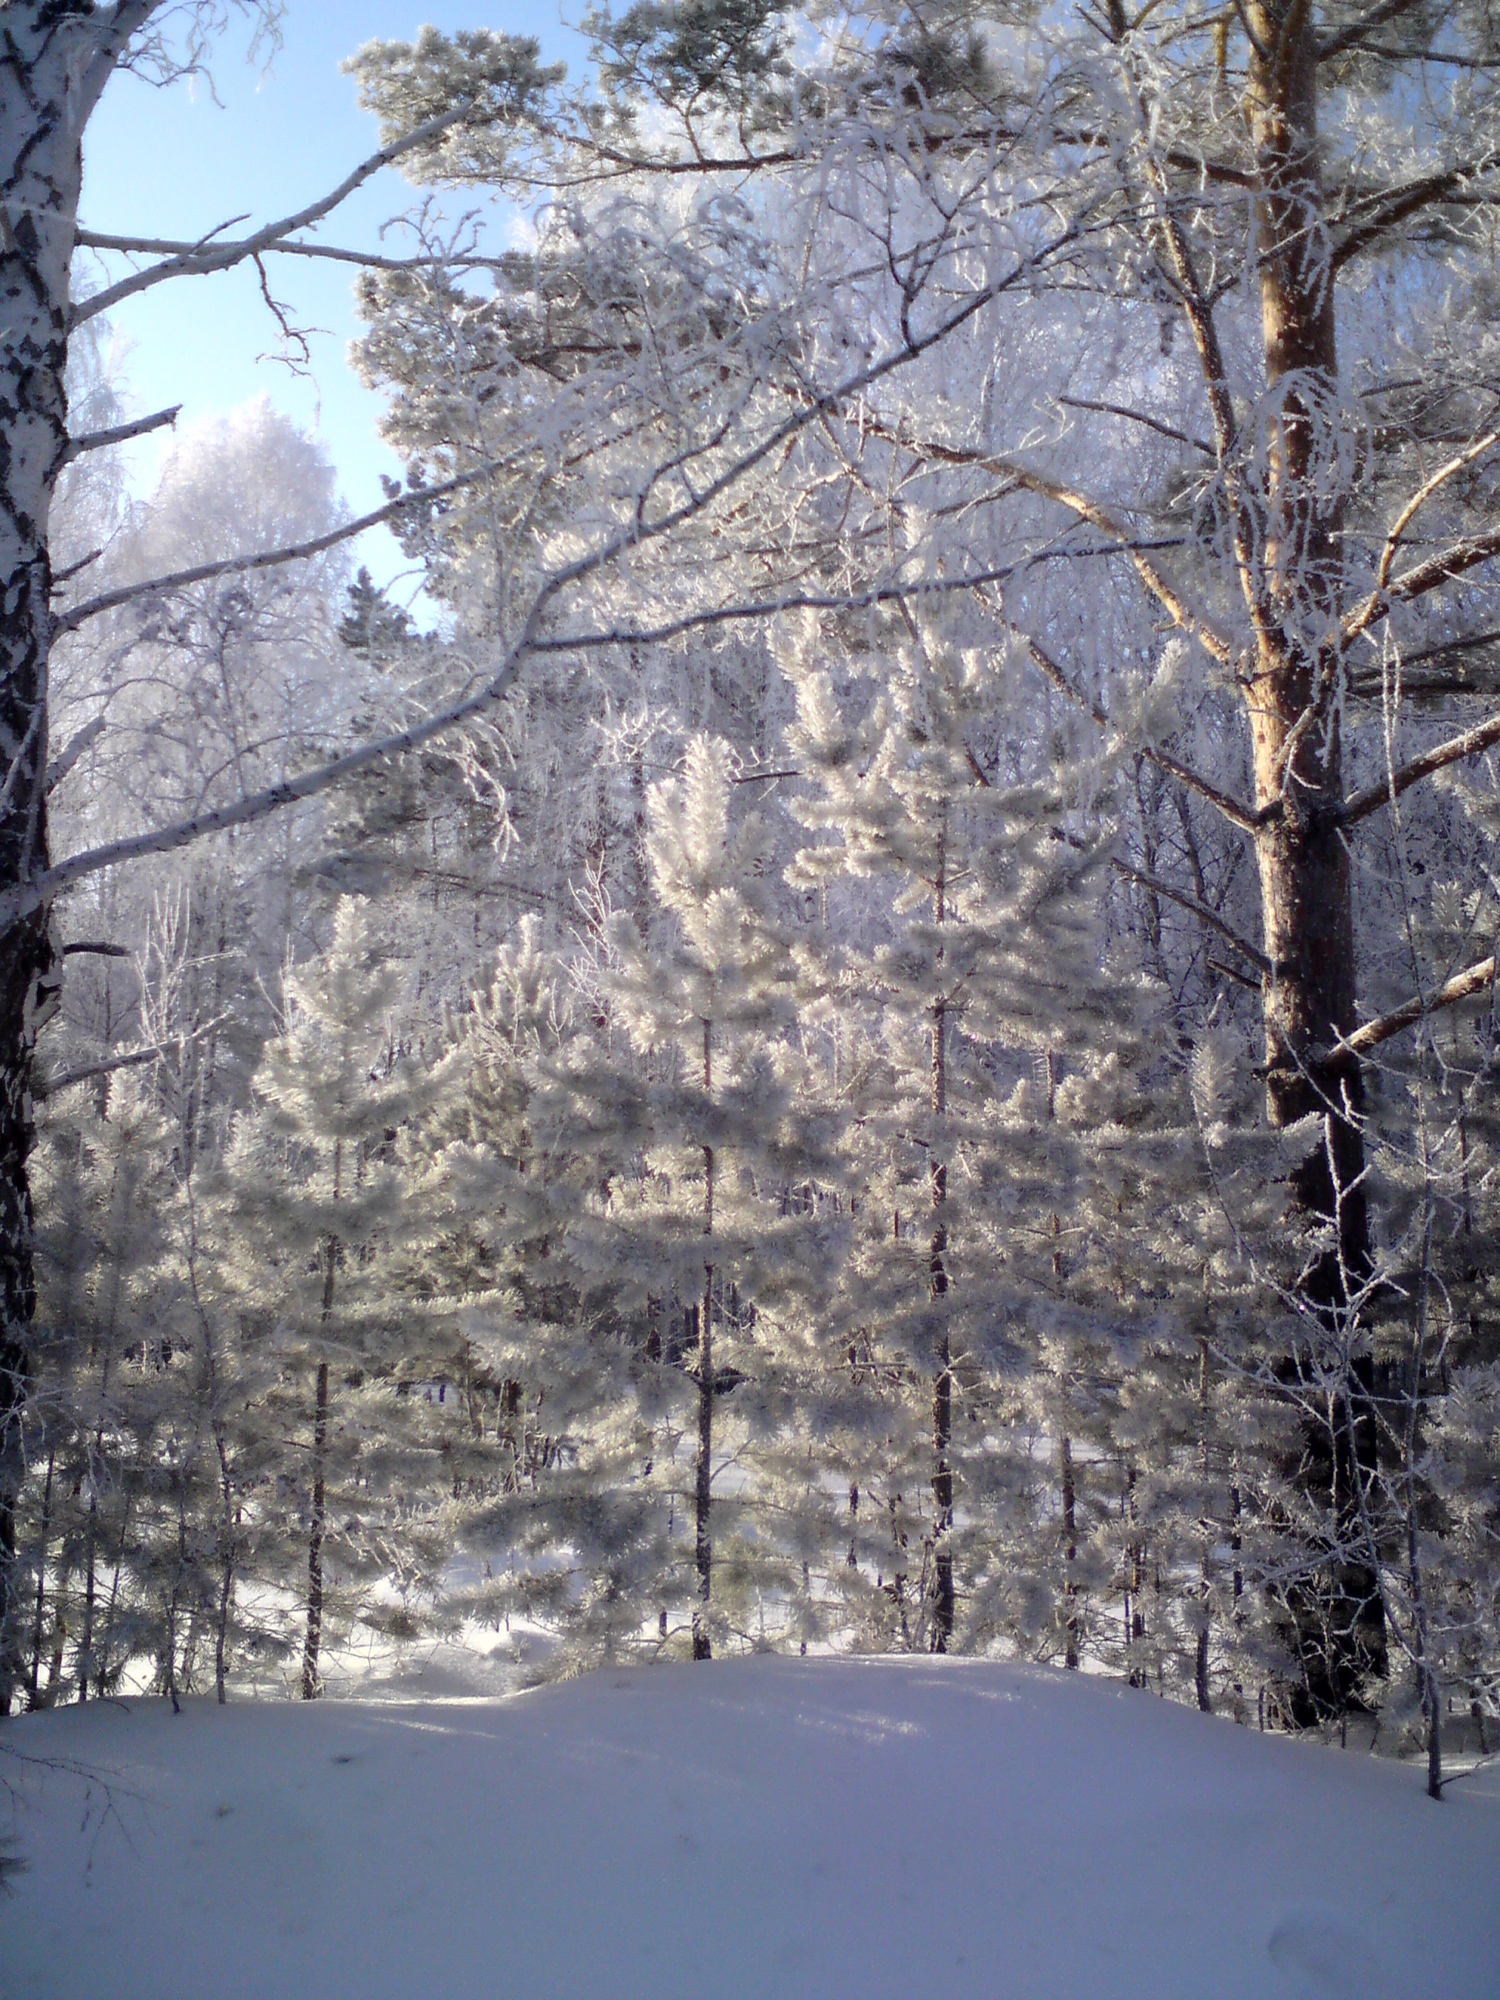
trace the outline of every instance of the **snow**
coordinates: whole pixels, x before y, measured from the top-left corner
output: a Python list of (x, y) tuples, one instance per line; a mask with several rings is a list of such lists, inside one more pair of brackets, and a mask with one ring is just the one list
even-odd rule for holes
[(0, 1994), (7, 2000), (245, 2000), (523, 1997), (527, 2000), (927, 1999), (1062, 2000), (1107, 1992), (1112, 2000), (1491, 1999), (1500, 1989), (1500, 1776), (1485, 1769), (1430, 1804), (1412, 1767), (1235, 1727), (1102, 1680), (986, 1663), (760, 1659), (604, 1673), (502, 1700), (240, 1705), (115, 1703), (18, 1719), (0, 1733), (0, 1774), (16, 1786), (27, 1870), (0, 1904)]

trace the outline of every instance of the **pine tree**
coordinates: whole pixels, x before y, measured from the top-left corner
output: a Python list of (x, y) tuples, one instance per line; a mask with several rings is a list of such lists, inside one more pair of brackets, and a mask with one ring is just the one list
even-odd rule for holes
[(241, 1121), (225, 1164), (233, 1231), (232, 1276), (253, 1341), (266, 1344), (278, 1363), (265, 1414), (282, 1429), (283, 1447), (273, 1496), (284, 1540), (305, 1550), (306, 1578), (300, 1685), (305, 1700), (322, 1692), (325, 1628), (347, 1629), (356, 1603), (352, 1586), (385, 1582), (392, 1570), (381, 1532), (402, 1513), (402, 1458), (393, 1379), (398, 1320), (385, 1282), (392, 1242), (403, 1228), (400, 1129), (417, 1114), (425, 1088), (420, 1065), (393, 1040), (392, 1012), (402, 979), (359, 905), (347, 898), (338, 905), (326, 961), (285, 979), (285, 1032), (268, 1046), (255, 1086), (258, 1107)]

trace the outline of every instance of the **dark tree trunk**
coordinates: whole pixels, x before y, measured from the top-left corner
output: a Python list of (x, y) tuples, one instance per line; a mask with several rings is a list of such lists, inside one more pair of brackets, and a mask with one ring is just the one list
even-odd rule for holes
[(692, 1624), (692, 1647), (694, 1660), (711, 1659), (711, 1642), (706, 1622), (712, 1584), (711, 1465), (713, 1421), (713, 1361), (711, 1319), (712, 1268), (706, 1272), (703, 1300), (699, 1309), (698, 1384), (698, 1446), (695, 1473), (695, 1564), (699, 1605), (694, 1608)]
[(1071, 1671), (1079, 1668), (1079, 1623), (1076, 1606), (1076, 1585), (1072, 1577), (1077, 1555), (1076, 1532), (1076, 1494), (1071, 1439), (1065, 1434), (1061, 1441), (1062, 1494), (1065, 1563), (1068, 1567), (1065, 1584), (1066, 1619), (1065, 1632), (1065, 1666)]
[[(956, 1601), (951, 1538), (953, 1523), (954, 1486), (951, 1459), (953, 1377), (947, 1317), (943, 1317), (932, 1396), (933, 1464), (933, 1565), (930, 1642), (933, 1653), (946, 1654), (954, 1632)], [(946, 1002), (941, 996), (934, 1005), (931, 1043), (932, 1166), (930, 1171), (933, 1223), (930, 1245), (929, 1296), (937, 1313), (945, 1314), (949, 1287), (946, 1207), (947, 1175), (943, 1154), (946, 1114)], [(934, 921), (941, 926), (946, 916), (946, 818), (939, 832), (934, 908)]]
[(78, 1701), (81, 1706), (89, 1699), (89, 1678), (91, 1670), (96, 1584), (96, 1560), (98, 1516), (97, 1495), (91, 1492), (90, 1496), (86, 1537), (84, 1606), (82, 1627), (77, 1654)]
[(952, 1405), (952, 1380), (948, 1340), (945, 1333), (940, 1347), (940, 1364), (933, 1391), (934, 1470), (932, 1484), (934, 1515), (934, 1571), (931, 1643), (933, 1653), (947, 1653), (954, 1631), (956, 1602), (951, 1540), (953, 1521), (953, 1479), (950, 1457)]
[(323, 1547), (325, 1524), (325, 1489), (329, 1394), (329, 1365), (324, 1359), (317, 1368), (314, 1425), (312, 1511), (309, 1537), (308, 1596), (301, 1693), (304, 1700), (314, 1700), (321, 1691), (319, 1664), (323, 1610)]
[[(711, 1466), (714, 1401), (714, 1367), (712, 1343), (712, 1312), (713, 1264), (706, 1261), (704, 1288), (700, 1311), (698, 1358), (698, 1449), (695, 1484), (695, 1563), (699, 1603), (693, 1611), (692, 1642), (693, 1660), (711, 1659), (711, 1641), (707, 1623), (712, 1581)], [(714, 1220), (715, 1160), (712, 1146), (703, 1145), (705, 1184), (703, 1234), (706, 1241), (712, 1238)], [(703, 1020), (703, 1087), (706, 1100), (712, 1097), (712, 1025), (708, 1019)]]
[[(1259, 185), (1257, 219), (1267, 388), (1281, 394), (1267, 443), (1269, 476), (1265, 492), (1241, 511), (1242, 574), (1255, 635), (1255, 674), (1248, 695), (1257, 806), (1264, 817), (1255, 842), (1262, 894), (1264, 950), (1272, 969), (1264, 991), (1268, 1116), (1280, 1128), (1316, 1113), (1323, 1119), (1323, 1136), (1293, 1178), (1295, 1200), (1312, 1225), (1332, 1224), (1332, 1243), (1302, 1276), (1310, 1341), (1285, 1369), (1288, 1385), (1350, 1343), (1350, 1318), (1372, 1269), (1364, 1173), (1363, 1084), (1357, 1059), (1333, 1057), (1334, 1045), (1355, 1027), (1355, 952), (1349, 856), (1336, 813), (1343, 796), (1339, 661), (1320, 651), (1342, 605), (1343, 492), (1323, 444), (1338, 377), (1334, 291), (1318, 156), (1316, 31), (1311, 11), (1296, 0), (1262, 0), (1246, 17), (1264, 54), (1250, 50), (1247, 104)], [(1348, 1708), (1365, 1676), (1385, 1671), (1385, 1635), (1377, 1579), (1368, 1561), (1337, 1558), (1331, 1550), (1325, 1567), (1291, 1602), (1304, 1681), (1292, 1704), (1299, 1721)], [(1360, 1516), (1360, 1484), (1375, 1472), (1371, 1363), (1357, 1350), (1309, 1456), (1326, 1462), (1332, 1541), (1347, 1547)]]
[(1210, 1622), (1212, 1602), (1212, 1549), (1214, 1534), (1209, 1488), (1210, 1480), (1208, 1365), (1208, 1344), (1205, 1338), (1200, 1343), (1199, 1403), (1200, 1407), (1200, 1475), (1202, 1482), (1202, 1499), (1200, 1571), (1200, 1622), (1195, 1651), (1195, 1695), (1200, 1712), (1212, 1712), (1209, 1666), (1210, 1660)]
[(216, 1701), (223, 1706), (227, 1698), (228, 1630), (237, 1555), (236, 1517), (232, 1497), (232, 1484), (223, 1427), (216, 1421), (215, 1438), (221, 1481), (221, 1576), (215, 1635), (215, 1679)]

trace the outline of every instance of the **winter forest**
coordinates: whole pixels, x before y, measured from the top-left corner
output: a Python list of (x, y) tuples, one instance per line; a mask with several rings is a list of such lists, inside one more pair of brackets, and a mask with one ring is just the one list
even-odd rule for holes
[[(1424, 1761), (1430, 1791), (1500, 1738), (1500, 512), (1500, 27), (1481, 0), (646, 0), (585, 15), (581, 63), (488, 28), (360, 47), (341, 83), (378, 122), (378, 152), (410, 185), (379, 255), (340, 248), (338, 190), (311, 187), (303, 214), (196, 243), (92, 236), (79, 209), (79, 135), (113, 72), (178, 77), (206, 61), (230, 5), (6, 0), (0, 112), (0, 1713), (156, 1694), (350, 1694), (439, 1645), (502, 1658), (521, 1681), (625, 1662), (776, 1654), (969, 1654), (1099, 1674), (1265, 1731), (1349, 1732)], [(357, 515), (316, 442), (270, 409), (181, 437), (152, 492), (128, 490), (116, 447), (152, 424), (109, 368), (110, 311), (146, 287), (258, 262), (272, 339), (297, 340), (277, 279), (300, 257), (344, 259), (364, 330), (349, 362), (380, 394), (407, 476)], [(372, 510), (396, 532), (423, 594), (379, 589), (345, 545)], [(274, 44), (279, 7), (239, 0)]]

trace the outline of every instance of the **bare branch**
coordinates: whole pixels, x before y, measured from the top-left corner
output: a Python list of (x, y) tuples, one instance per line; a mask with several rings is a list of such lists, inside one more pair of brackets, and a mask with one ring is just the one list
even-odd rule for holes
[(106, 724), (105, 715), (101, 712), (79, 730), (49, 764), (45, 776), (45, 789), (48, 794), (57, 786), (104, 731)]
[(1241, 969), (1221, 960), (1209, 957), (1206, 962), (1210, 970), (1233, 981), (1259, 995), (1263, 993), (1263, 984), (1261, 980), (1252, 978)]
[(1257, 948), (1244, 939), (1212, 908), (1155, 876), (1139, 870), (1118, 858), (1111, 863), (1117, 873), (1153, 894), (1167, 899), (1193, 915), (1217, 933), (1265, 978), (1269, 978), (1273, 970), (1270, 960)]
[(243, 557), (228, 558), (117, 588), (89, 600), (54, 618), (53, 635), (68, 633), (94, 617), (143, 597), (166, 593), (223, 575), (244, 573), (308, 559), (399, 516), (408, 509), (447, 496), (483, 480), (498, 469), (497, 463), (488, 463), (436, 485), (412, 488), (375, 510), (321, 536), (299, 543)]
[(1116, 404), (1060, 395), (1056, 400), (1061, 404), (1071, 408), (1112, 415), (1141, 425), (1171, 440), (1186, 445), (1213, 460), (1217, 455), (1211, 441), (1192, 436), (1145, 413)]
[(172, 278), (225, 271), (264, 252), (282, 240), (319, 222), (378, 172), (472, 115), (472, 106), (465, 104), (427, 121), (369, 156), (327, 195), (297, 213), (270, 224), (247, 237), (230, 243), (211, 243), (179, 252), (73, 305), (72, 323), (75, 327), (111, 309), (125, 299)]
[[(806, 155), (790, 149), (773, 153), (718, 156), (695, 155), (667, 161), (647, 154), (630, 154), (611, 147), (585, 132), (573, 135), (580, 150), (590, 152), (615, 177), (623, 178), (640, 172), (659, 177), (701, 177), (724, 174), (749, 174), (764, 169), (803, 163)], [(1166, 164), (1191, 176), (1193, 180), (1251, 190), (1256, 184), (1252, 172), (1183, 147), (1171, 147), (1161, 155)], [(1083, 149), (1087, 154), (1111, 155), (1116, 135), (1101, 129), (1060, 124), (1053, 126), (1051, 136), (1058, 145)], [(996, 122), (944, 135), (942, 145), (952, 148), (986, 148), (999, 142), (1017, 142), (1028, 135)]]
[(1480, 754), (1500, 741), (1500, 715), (1496, 715), (1461, 735), (1435, 746), (1374, 785), (1346, 800), (1336, 814), (1338, 825), (1352, 825), (1369, 816), (1418, 783), (1441, 769)]
[(1020, 488), (1057, 503), (1117, 543), (1122, 553), (1128, 554), (1141, 579), (1175, 625), (1195, 638), (1213, 658), (1226, 665), (1232, 663), (1235, 650), (1227, 638), (1189, 609), (1155, 564), (1151, 563), (1123, 527), (1100, 505), (1017, 462), (993, 454), (916, 439), (865, 417), (864, 428), (917, 457), (940, 463), (972, 467), (1011, 480)]
[[(1225, 817), (1242, 830), (1254, 834), (1261, 824), (1264, 816), (1227, 794), (1171, 755), (1152, 746), (1143, 746), (1139, 753), (1147, 761), (1211, 804)], [(1029, 655), (1048, 680), (1068, 699), (1083, 710), (1101, 727), (1110, 728), (1110, 718), (1100, 706), (1078, 689), (1062, 668), (1035, 639), (1011, 624), (1010, 629), (1025, 646)]]
[(67, 1073), (61, 1076), (47, 1079), (42, 1087), (44, 1094), (52, 1094), (84, 1082), (104, 1077), (125, 1069), (139, 1066), (158, 1059), (167, 1053), (167, 1044), (132, 1052), (112, 1060)]
[(126, 442), (168, 426), (174, 427), (183, 405), (179, 404), (140, 419), (109, 429), (84, 435), (70, 440), (63, 458), (64, 466), (88, 453)]
[(130, 39), (161, 7), (163, 0), (119, 0), (111, 18), (105, 23), (89, 56), (81, 79), (82, 89), (78, 113), (80, 124), (92, 113), (107, 83), (126, 52)]
[(1406, 530), (1421, 507), (1448, 481), (1490, 449), (1500, 437), (1500, 431), (1491, 431), (1439, 468), (1417, 491), (1400, 511), (1388, 532), (1377, 571), (1377, 589), (1384, 590), (1388, 584), (1397, 549)]
[(538, 640), (533, 650), (539, 654), (600, 650), (609, 647), (659, 645), (714, 626), (765, 620), (796, 610), (855, 611), (886, 603), (902, 604), (985, 589), (1011, 580), (1040, 563), (1059, 560), (1080, 561), (1131, 552), (1181, 546), (1181, 538), (1145, 542), (1038, 551), (1001, 567), (954, 577), (924, 577), (916, 581), (873, 584), (863, 590), (844, 592), (786, 591), (772, 598), (748, 600), (709, 608), (650, 626), (622, 625), (561, 634)]
[[(473, 695), (403, 731), (379, 739), (226, 805), (157, 829), (130, 836), (76, 854), (0, 897), (0, 927), (13, 922), (81, 879), (127, 861), (174, 852), (212, 834), (255, 821), (285, 807), (315, 796), (336, 784), (451, 731), (503, 699), (530, 647), (530, 620), (528, 630), (506, 656), (498, 672)], [(533, 620), (539, 619), (546, 598), (540, 594), (533, 608)]]
[(1434, 661), (1446, 661), (1451, 657), (1492, 644), (1500, 640), (1500, 628), (1494, 628), (1441, 642), (1417, 651), (1403, 653), (1402, 660), (1403, 683), (1407, 669)]
[(81, 558), (52, 574), (51, 583), (54, 590), (80, 573), (102, 557), (104, 550), (102, 546), (93, 549)]
[(1497, 978), (1497, 955), (1492, 955), (1450, 979), (1430, 995), (1409, 1001), (1390, 1013), (1367, 1023), (1340, 1042), (1340, 1050), (1362, 1055), (1418, 1023), (1429, 1015), (1472, 997), (1495, 983)]
[(80, 941), (67, 943), (62, 948), (63, 957), (82, 955), (100, 956), (113, 959), (128, 959), (132, 955), (126, 947), (111, 943), (101, 942)]
[(1379, 242), (1390, 230), (1427, 206), (1462, 200), (1469, 205), (1496, 200), (1497, 196), (1471, 196), (1466, 193), (1468, 183), (1480, 175), (1494, 172), (1500, 162), (1493, 156), (1486, 156), (1362, 198), (1359, 207), (1371, 210), (1367, 218), (1350, 229), (1333, 248), (1329, 262), (1335, 273), (1355, 256)]
[[(666, 536), (709, 509), (804, 430), (850, 399), (924, 356), (1076, 237), (1077, 223), (1070, 223), (1059, 235), (967, 299), (937, 325), (806, 402), (691, 495), (653, 520), (637, 509), (629, 521), (545, 580), (536, 592), (523, 625), (492, 678), (472, 694), (407, 729), (366, 744), (225, 806), (164, 827), (88, 849), (33, 875), (0, 896), (0, 931), (37, 909), (78, 880), (125, 861), (175, 851), (213, 833), (251, 822), (325, 791), (341, 781), (454, 730), (503, 699), (527, 656), (536, 651), (542, 619), (556, 597), (571, 585), (602, 570), (627, 551)], [(353, 527), (301, 547), (312, 553), (388, 516), (402, 506), (437, 497), (488, 475), (493, 467), (483, 467), (436, 487), (417, 489)], [(266, 556), (184, 572), (177, 582), (265, 565)], [(68, 616), (74, 622), (103, 608), (103, 599)], [(297, 559), (297, 550), (274, 552), (280, 561)]]
[(1362, 38), (1373, 30), (1418, 10), (1419, 0), (1383, 0), (1381, 4), (1340, 30), (1319, 40), (1316, 51), (1318, 60), (1324, 61), (1357, 45)]
[(1500, 528), (1450, 544), (1449, 548), (1397, 576), (1382, 589), (1374, 590), (1343, 619), (1335, 644), (1342, 646), (1381, 624), (1396, 603), (1411, 601), (1463, 575), (1500, 553)]
[[(265, 245), (256, 255), (282, 255), (350, 264), (369, 269), (396, 272), (438, 269), (494, 270), (500, 261), (494, 256), (430, 254), (405, 258), (303, 241), (278, 241)], [(207, 245), (180, 240), (121, 236), (80, 229), (75, 238), (78, 247), (111, 252), (169, 257), (190, 257), (199, 254)]]

